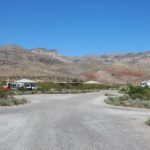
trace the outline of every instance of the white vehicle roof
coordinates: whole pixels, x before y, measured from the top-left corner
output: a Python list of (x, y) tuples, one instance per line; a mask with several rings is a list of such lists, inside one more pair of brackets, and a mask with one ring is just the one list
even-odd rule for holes
[(37, 83), (35, 81), (26, 79), (23, 79), (15, 81), (15, 83)]

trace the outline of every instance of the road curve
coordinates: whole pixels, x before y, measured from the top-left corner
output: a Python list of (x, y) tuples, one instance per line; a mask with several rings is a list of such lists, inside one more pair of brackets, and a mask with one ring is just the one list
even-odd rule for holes
[(144, 123), (150, 116), (150, 110), (115, 107), (110, 106), (103, 103), (105, 91), (102, 91), (98, 93), (87, 94), (65, 95), (31, 95), (23, 96), (31, 101), (31, 103), (23, 106), (13, 107), (6, 107), (0, 108), (0, 150), (150, 150), (150, 128)]

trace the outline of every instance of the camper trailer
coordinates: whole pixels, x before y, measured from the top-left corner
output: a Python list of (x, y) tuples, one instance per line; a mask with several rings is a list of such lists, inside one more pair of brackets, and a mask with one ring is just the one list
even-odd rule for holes
[(150, 87), (150, 80), (146, 81), (142, 81), (140, 84), (141, 87), (146, 87), (146, 86)]
[(18, 89), (23, 87), (23, 88), (32, 90), (37, 89), (37, 83), (35, 81), (26, 79), (20, 79), (22, 80), (18, 80), (14, 82), (8, 82), (7, 85), (9, 88), (10, 89)]

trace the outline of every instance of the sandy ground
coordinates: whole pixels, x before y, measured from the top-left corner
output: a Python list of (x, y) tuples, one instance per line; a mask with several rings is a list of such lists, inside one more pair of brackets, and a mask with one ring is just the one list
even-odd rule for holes
[(114, 91), (102, 91), (98, 93), (69, 95), (34, 95), (20, 96), (29, 99), (31, 103), (23, 106), (7, 107), (0, 108), (0, 150), (150, 150), (150, 127), (145, 124), (145, 122), (150, 116), (150, 110), (129, 108), (120, 107), (116, 107), (105, 104), (103, 101), (105, 98), (105, 93), (114, 93)]

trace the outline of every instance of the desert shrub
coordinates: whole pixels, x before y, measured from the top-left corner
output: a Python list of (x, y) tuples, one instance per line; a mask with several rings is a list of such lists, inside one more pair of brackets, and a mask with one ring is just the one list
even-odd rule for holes
[(25, 87), (22, 87), (18, 88), (18, 90), (24, 92), (28, 90), (28, 89), (25, 88)]
[(109, 97), (104, 101), (108, 104), (109, 104), (117, 106), (121, 105), (122, 106), (134, 107), (141, 108), (145, 108), (150, 109), (150, 100), (133, 99), (129, 96), (127, 95), (123, 95), (125, 96), (113, 97)]
[(0, 87), (3, 87), (1, 86), (6, 85), (6, 81), (5, 80), (1, 80), (0, 83)]
[(14, 105), (19, 105), (28, 103), (28, 100), (24, 99), (25, 98), (19, 99), (13, 98), (15, 99), (12, 99)]
[(93, 84), (85, 84), (76, 82), (72, 83), (56, 83), (46, 82), (42, 82), (44, 83), (39, 83), (39, 85), (37, 86), (39, 86), (38, 90), (43, 92), (47, 91), (51, 91), (53, 88), (53, 91), (61, 91), (59, 92), (66, 90), (66, 91), (69, 90), (82, 90), (80, 91), (85, 90), (98, 90), (105, 89), (106, 87), (105, 85)]
[(52, 83), (50, 82), (41, 82), (39, 83), (38, 84), (38, 90), (43, 91), (47, 91), (51, 89), (52, 85)]
[(8, 95), (10, 95), (11, 96), (16, 94), (16, 92), (15, 94), (16, 90), (12, 90), (14, 89), (8, 91)]
[(128, 94), (131, 96), (138, 93), (139, 95), (139, 93), (142, 94), (144, 93), (144, 88), (143, 87), (139, 87), (138, 85), (138, 87), (130, 85), (129, 87)]
[(108, 98), (105, 102), (112, 105), (119, 105), (133, 107), (146, 108), (150, 109), (150, 88), (148, 87), (144, 87), (136, 86), (128, 85), (128, 87), (127, 88), (122, 90), (123, 92), (124, 90), (126, 94), (122, 96), (114, 97), (108, 97)]
[(8, 91), (7, 91), (0, 89), (0, 98), (7, 98), (8, 96)]
[(7, 106), (16, 105), (23, 104), (27, 103), (27, 100), (23, 99), (17, 99), (13, 97), (13, 95), (15, 91), (13, 90), (8, 91), (2, 90), (0, 90), (0, 106)]
[(28, 103), (28, 100), (24, 99), (17, 99), (13, 97), (9, 97), (5, 98), (1, 98), (0, 101), (0, 106), (8, 106), (17, 105), (24, 104)]
[(4, 99), (6, 98), (1, 98), (0, 101), (0, 106), (9, 106), (13, 105), (13, 103), (10, 98)]
[(115, 94), (107, 93), (105, 93), (105, 96), (110, 96), (108, 97), (113, 96), (117, 96)]
[(117, 98), (121, 101), (125, 101), (129, 100), (130, 97), (128, 95), (124, 95)]
[(140, 108), (144, 108), (145, 107), (143, 102), (139, 99), (131, 99), (128, 101), (128, 105), (127, 106)]
[(108, 98), (103, 101), (107, 104), (108, 104), (112, 105), (112, 101)]
[(150, 126), (150, 120), (149, 118), (146, 122), (146, 124)]
[(143, 101), (143, 106), (146, 108), (150, 109), (150, 101), (145, 101), (144, 103)]
[(150, 88), (148, 87), (133, 86), (129, 86), (128, 91), (129, 96), (133, 99), (150, 100)]
[(109, 104), (117, 106), (121, 105), (121, 102), (118, 97), (107, 97), (109, 98), (104, 101), (108, 104)]
[(128, 92), (128, 88), (126, 87), (127, 88), (123, 87), (120, 89), (119, 88), (119, 93), (122, 93), (127, 94)]

